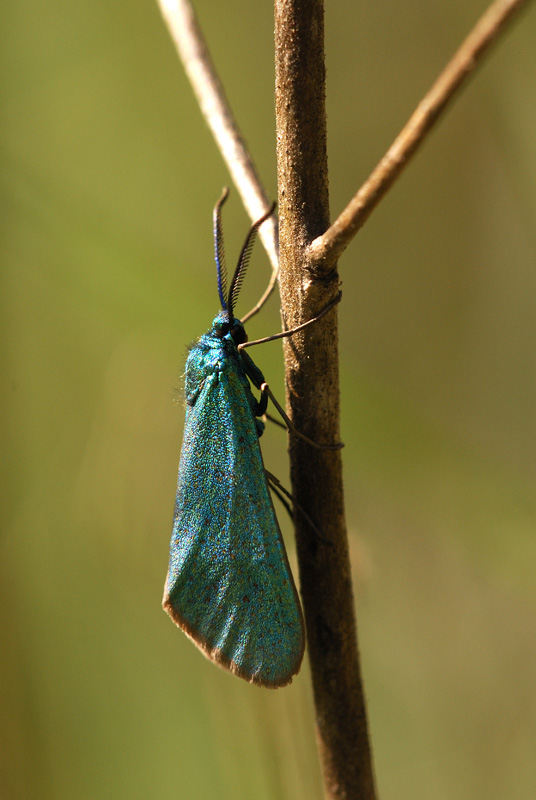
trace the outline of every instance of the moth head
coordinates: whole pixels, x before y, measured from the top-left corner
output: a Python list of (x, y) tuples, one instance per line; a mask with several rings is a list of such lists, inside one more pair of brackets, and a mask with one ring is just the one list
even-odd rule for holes
[(218, 338), (222, 339), (230, 335), (235, 345), (238, 345), (248, 341), (247, 335), (243, 325), (240, 320), (234, 318), (230, 322), (228, 311), (221, 311), (214, 320), (213, 325), (213, 332)]

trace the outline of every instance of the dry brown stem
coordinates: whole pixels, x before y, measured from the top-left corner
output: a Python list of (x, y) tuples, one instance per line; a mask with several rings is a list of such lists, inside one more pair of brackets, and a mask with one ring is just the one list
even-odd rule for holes
[[(341, 451), (316, 450), (291, 434), (289, 446), (293, 494), (323, 535), (312, 529), (304, 515), (298, 514), (295, 521), (300, 578), (315, 702), (317, 734), (327, 798), (374, 800), (375, 794), (364, 698), (358, 658), (353, 595), (344, 510)], [(293, 328), (317, 315), (320, 309), (337, 296), (339, 281), (335, 265), (319, 272), (308, 257), (309, 244), (326, 229), (329, 223), (327, 172), (322, 0), (275, 0), (276, 110), (280, 231), (280, 284), (283, 315), (287, 328)], [(285, 354), (288, 410), (295, 427), (315, 442), (339, 442), (339, 403), (337, 307), (315, 324), (286, 341)]]

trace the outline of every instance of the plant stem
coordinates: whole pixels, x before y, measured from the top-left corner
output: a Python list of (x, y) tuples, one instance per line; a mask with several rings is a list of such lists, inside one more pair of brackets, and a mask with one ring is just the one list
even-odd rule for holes
[[(353, 595), (344, 511), (341, 452), (315, 449), (290, 434), (291, 477), (294, 496), (320, 529), (322, 537), (313, 531), (302, 514), (296, 515), (296, 533), (301, 586), (313, 683), (317, 733), (327, 797), (373, 800), (375, 792), (365, 706), (358, 658)], [(275, 0), (276, 108), (280, 230), (280, 282), (285, 328), (295, 327), (313, 316), (338, 294), (339, 280), (335, 265), (331, 264), (329, 270), (312, 269), (308, 251), (311, 242), (329, 227), (324, 77), (323, 8), (322, 0)], [(321, 321), (296, 335), (285, 346), (287, 402), (294, 425), (315, 442), (339, 442), (339, 399), (337, 316), (336, 306)]]

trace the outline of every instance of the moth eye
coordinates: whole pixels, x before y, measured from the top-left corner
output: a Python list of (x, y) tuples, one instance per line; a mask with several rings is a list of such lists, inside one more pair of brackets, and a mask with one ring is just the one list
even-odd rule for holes
[(235, 325), (231, 330), (231, 335), (236, 345), (238, 345), (248, 341), (248, 338), (244, 328), (242, 325)]

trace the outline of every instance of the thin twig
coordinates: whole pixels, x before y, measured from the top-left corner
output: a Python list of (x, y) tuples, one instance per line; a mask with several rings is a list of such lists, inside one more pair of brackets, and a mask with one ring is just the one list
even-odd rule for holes
[[(269, 209), (270, 203), (234, 117), (211, 58), (193, 8), (188, 0), (157, 0), (206, 121), (210, 128), (243, 202), (249, 216), (253, 222)], [(277, 220), (273, 216), (263, 227), (259, 234), (272, 266), (272, 279), (265, 295), (272, 292), (277, 279), (278, 261), (278, 243)], [(244, 319), (251, 316), (251, 311)]]
[(331, 226), (311, 243), (309, 254), (313, 261), (328, 266), (337, 260), (378, 203), (383, 197), (406, 165), (457, 91), (461, 88), (501, 31), (512, 18), (530, 0), (495, 0), (482, 16), (431, 88), (421, 101), (405, 126), (364, 184)]

